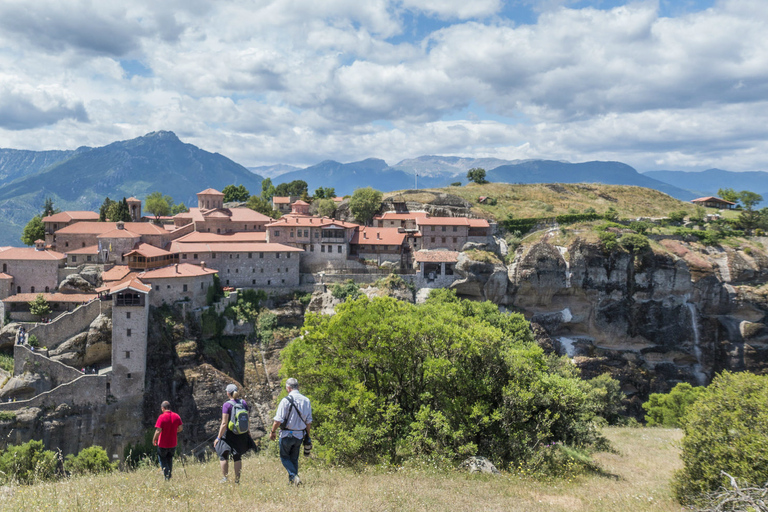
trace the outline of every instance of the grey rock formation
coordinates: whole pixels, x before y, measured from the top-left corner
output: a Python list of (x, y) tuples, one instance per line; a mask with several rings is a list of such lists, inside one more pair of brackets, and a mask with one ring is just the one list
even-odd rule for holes
[(491, 300), (498, 304), (505, 304), (508, 281), (506, 268), (501, 264), (490, 263), (473, 260), (469, 254), (463, 252), (459, 254), (455, 270), (459, 278), (451, 284), (450, 288), (456, 291), (459, 295), (480, 300)]
[(59, 285), (59, 291), (63, 293), (74, 292), (82, 293), (91, 292), (94, 290), (94, 286), (79, 274), (71, 274), (61, 281)]
[(79, 368), (86, 366), (85, 359), (86, 348), (88, 333), (84, 332), (77, 335), (69, 339), (62, 343), (54, 349), (50, 351), (49, 355), (52, 359), (75, 368)]
[(460, 464), (460, 468), (466, 470), (470, 473), (500, 474), (500, 472), (491, 461), (484, 457), (473, 456), (468, 458)]
[(51, 381), (43, 374), (25, 372), (17, 376), (11, 377), (5, 385), (0, 390), (0, 400), (4, 401), (10, 398), (21, 400), (31, 398), (36, 395), (52, 389)]
[(0, 349), (5, 349), (12, 348), (16, 341), (19, 328), (22, 325), (14, 322), (4, 325), (0, 331)]
[(111, 360), (112, 326), (112, 322), (111, 318), (101, 313), (90, 325), (87, 336), (84, 358), (84, 364), (88, 366)]
[(93, 265), (85, 265), (79, 272), (80, 277), (86, 281), (94, 287), (100, 286), (102, 282), (101, 273), (101, 268)]

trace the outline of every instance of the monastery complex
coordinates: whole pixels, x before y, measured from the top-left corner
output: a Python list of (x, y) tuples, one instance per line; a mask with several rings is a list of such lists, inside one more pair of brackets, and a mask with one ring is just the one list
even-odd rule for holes
[[(165, 304), (181, 306), (187, 314), (198, 315), (211, 306), (219, 313), (237, 298), (238, 289), (258, 289), (277, 296), (298, 290), (309, 291), (351, 278), (359, 282), (372, 282), (382, 275), (397, 273), (418, 288), (433, 288), (451, 285), (459, 253), (467, 243), (491, 243), (494, 226), (485, 220), (462, 217), (433, 217), (422, 211), (386, 211), (375, 216), (370, 226), (310, 214), (310, 204), (295, 197), (273, 197), (273, 208), (284, 215), (276, 220), (245, 207), (228, 207), (221, 192), (210, 188), (198, 193), (198, 207), (159, 221), (143, 216), (141, 200), (127, 199), (132, 222), (100, 222), (98, 213), (86, 211), (61, 212), (44, 218), (45, 238), (29, 248), (0, 247), (0, 296), (5, 324), (14, 325), (14, 380), (30, 369), (30, 364), (50, 377), (49, 389), (5, 385), (0, 392), (0, 411), (34, 406), (95, 405), (124, 400), (139, 400), (144, 390), (150, 309)], [(74, 339), (98, 329), (110, 324), (111, 347), (74, 361), (62, 348)], [(42, 294), (53, 312), (44, 319), (31, 313), (29, 303)], [(217, 275), (221, 287), (231, 293), (220, 303), (208, 304), (210, 290)]]

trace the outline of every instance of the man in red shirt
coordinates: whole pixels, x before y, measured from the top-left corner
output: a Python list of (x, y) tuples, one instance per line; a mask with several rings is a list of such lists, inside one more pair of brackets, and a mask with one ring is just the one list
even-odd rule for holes
[(158, 446), (158, 455), (160, 464), (166, 481), (171, 479), (173, 459), (177, 444), (177, 433), (181, 432), (183, 428), (180, 416), (170, 410), (170, 403), (164, 400), (161, 405), (161, 413), (157, 420), (155, 427), (155, 433), (153, 439), (153, 445)]

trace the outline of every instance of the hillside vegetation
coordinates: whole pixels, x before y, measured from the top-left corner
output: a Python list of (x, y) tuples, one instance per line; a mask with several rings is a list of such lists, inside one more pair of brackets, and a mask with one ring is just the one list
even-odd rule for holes
[(301, 475), (306, 484), (296, 490), (288, 486), (286, 474), (273, 450), (268, 449), (258, 455), (245, 459), (241, 485), (219, 484), (220, 475), (218, 462), (175, 464), (173, 481), (165, 484), (158, 468), (145, 468), (132, 472), (75, 478), (56, 483), (43, 483), (30, 486), (8, 486), (0, 489), (0, 509), (5, 511), (56, 510), (110, 511), (114, 512), (144, 510), (188, 511), (233, 510), (283, 511), (287, 508), (304, 511), (379, 511), (388, 510), (411, 511), (517, 511), (536, 512), (569, 511), (609, 512), (678, 511), (681, 507), (673, 499), (669, 485), (672, 473), (680, 467), (677, 445), (681, 437), (680, 430), (639, 428), (608, 428), (605, 432), (617, 451), (596, 456), (605, 474), (579, 477), (568, 481), (558, 480), (542, 482), (523, 476), (505, 473), (500, 476), (476, 475), (433, 468), (427, 464), (402, 467), (376, 467), (361, 471), (331, 467), (301, 457)]
[[(620, 217), (632, 218), (643, 217), (665, 217), (672, 211), (685, 210), (689, 213), (693, 213), (695, 208), (693, 204), (679, 200), (656, 190), (634, 186), (593, 184), (518, 184), (490, 183), (482, 185), (471, 184), (466, 186), (437, 189), (410, 190), (384, 194), (384, 198), (395, 198), (399, 200), (434, 203), (438, 193), (446, 193), (460, 197), (472, 204), (472, 211), (479, 216), (504, 221), (510, 214), (515, 218), (538, 217), (549, 217), (571, 213), (583, 213), (590, 208), (601, 214), (612, 208), (617, 211)], [(495, 200), (496, 204), (489, 203), (483, 204), (478, 202), (478, 198), (484, 196)]]

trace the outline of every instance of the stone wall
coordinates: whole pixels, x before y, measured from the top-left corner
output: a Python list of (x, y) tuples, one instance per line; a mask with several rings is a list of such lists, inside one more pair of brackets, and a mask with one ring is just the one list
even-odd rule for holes
[(58, 287), (59, 267), (63, 265), (64, 260), (4, 260), (0, 257), (0, 263), (6, 264), (6, 273), (13, 276), (13, 293), (41, 293), (54, 290)]
[(137, 396), (143, 393), (146, 371), (146, 362), (148, 331), (149, 303), (145, 298), (143, 305), (129, 306), (120, 306), (114, 304), (112, 318), (112, 368), (111, 393), (118, 398)]
[[(459, 251), (468, 240), (468, 226), (421, 226), (422, 236), (421, 249), (445, 249)], [(446, 228), (445, 232), (442, 228)], [(456, 227), (456, 231), (452, 230)]]
[(14, 345), (14, 376), (20, 375), (26, 372), (46, 374), (50, 379), (53, 386), (58, 386), (65, 383), (70, 382), (82, 376), (83, 373), (73, 368), (62, 363), (48, 358), (40, 352), (32, 351), (29, 347), (21, 345)]
[(210, 260), (209, 268), (217, 269), (222, 286), (227, 286), (248, 288), (279, 287), (286, 287), (299, 286), (300, 261), (304, 254), (297, 252), (254, 252), (252, 253), (238, 253), (230, 254), (231, 258), (222, 258), (226, 253), (220, 253), (219, 258)]
[(0, 411), (13, 411), (25, 408), (37, 407), (42, 408), (55, 408), (63, 404), (67, 404), (71, 406), (95, 406), (105, 404), (107, 395), (107, 377), (103, 375), (80, 375), (77, 379), (60, 385), (53, 389), (42, 393), (30, 399), (13, 402), (0, 402)]
[(47, 346), (50, 350), (75, 335), (87, 330), (91, 324), (102, 311), (107, 311), (111, 308), (111, 304), (101, 301), (97, 299), (87, 304), (79, 306), (73, 311), (60, 315), (52, 322), (45, 324), (40, 324), (29, 329), (29, 334), (35, 334), (41, 346)]
[(205, 306), (206, 300), (206, 296), (208, 288), (213, 285), (213, 274), (205, 274), (200, 276), (183, 276), (168, 278), (158, 278), (154, 279), (142, 278), (145, 283), (152, 286), (152, 291), (149, 296), (150, 300), (150, 304), (154, 307), (158, 307), (165, 303), (171, 304), (181, 301), (189, 301), (193, 308), (197, 308)]

